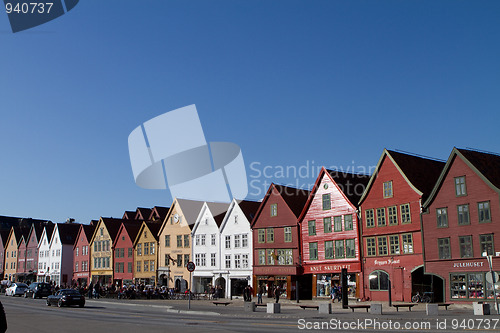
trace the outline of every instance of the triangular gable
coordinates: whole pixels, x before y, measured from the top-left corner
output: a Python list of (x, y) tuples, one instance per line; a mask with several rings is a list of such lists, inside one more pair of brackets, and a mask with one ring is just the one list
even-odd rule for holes
[[(222, 221), (221, 219), (216, 219), (216, 217), (220, 217), (221, 214), (225, 214), (224, 212), (220, 212), (221, 210), (226, 211), (227, 209), (228, 204), (226, 203), (211, 203), (205, 202), (199, 212), (198, 216), (194, 225), (192, 229), (192, 234), (195, 234), (198, 228), (202, 222), (202, 218), (205, 214), (208, 211), (212, 218), (213, 222), (218, 229), (219, 229), (220, 225)], [(213, 211), (219, 212), (218, 214), (214, 215)]]
[(156, 241), (158, 241), (158, 230), (160, 230), (160, 226), (161, 227), (159, 223), (153, 223), (144, 221), (142, 224), (140, 229), (136, 236), (134, 242), (133, 240), (133, 245), (135, 248), (137, 244), (145, 230), (149, 231), (149, 233), (153, 236)]

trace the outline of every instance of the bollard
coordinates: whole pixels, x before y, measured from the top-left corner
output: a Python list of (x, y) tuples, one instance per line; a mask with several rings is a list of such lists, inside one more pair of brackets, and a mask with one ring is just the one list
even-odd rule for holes
[(323, 303), (320, 303), (319, 306), (318, 311), (319, 309), (319, 314), (331, 314), (331, 303), (327, 302)]
[(382, 304), (371, 304), (370, 307), (370, 313), (373, 314), (378, 315), (382, 315)]
[(426, 314), (429, 315), (438, 315), (438, 304), (434, 304), (428, 303), (426, 305)]
[(255, 307), (255, 302), (245, 302), (244, 305), (244, 312), (255, 312), (256, 306)]
[(280, 303), (267, 303), (267, 313), (280, 313)]

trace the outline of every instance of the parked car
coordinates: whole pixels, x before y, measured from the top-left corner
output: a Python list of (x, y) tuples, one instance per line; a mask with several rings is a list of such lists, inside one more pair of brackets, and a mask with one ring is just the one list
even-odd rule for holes
[(5, 295), (8, 296), (13, 296), (17, 295), (20, 296), (24, 295), (25, 291), (28, 289), (28, 285), (24, 284), (26, 283), (21, 283), (17, 282), (16, 283), (12, 283), (11, 286), (6, 289)]
[(27, 290), (25, 291), (24, 296), (25, 298), (30, 297), (34, 298), (39, 298), (46, 297), (52, 294), (52, 287), (50, 284), (42, 282), (35, 282), (31, 284), (30, 284)]
[(61, 289), (54, 295), (49, 295), (47, 298), (47, 306), (56, 305), (60, 307), (64, 306), (77, 305), (80, 307), (84, 307), (85, 303), (85, 297), (81, 295), (79, 291), (74, 289)]

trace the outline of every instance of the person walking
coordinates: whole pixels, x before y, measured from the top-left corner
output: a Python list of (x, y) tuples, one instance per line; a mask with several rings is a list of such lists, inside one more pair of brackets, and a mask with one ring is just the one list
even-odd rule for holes
[(262, 301), (262, 297), (264, 292), (264, 288), (263, 285), (260, 285), (258, 291), (258, 304), (262, 304), (263, 303)]
[(92, 299), (93, 291), (93, 284), (91, 281), (88, 287), (88, 298), (91, 299)]
[(275, 303), (279, 303), (280, 291), (280, 287), (278, 286), (276, 286), (274, 290), (276, 300)]

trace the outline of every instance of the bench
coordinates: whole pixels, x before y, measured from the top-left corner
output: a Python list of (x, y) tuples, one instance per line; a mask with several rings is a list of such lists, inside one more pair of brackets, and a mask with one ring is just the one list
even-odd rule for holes
[(368, 304), (360, 304), (358, 305), (349, 305), (349, 308), (351, 308), (353, 313), (355, 309), (366, 309), (366, 311), (367, 313), (370, 307), (370, 305)]
[(319, 308), (319, 306), (311, 305), (301, 305), (299, 306), (303, 309), (313, 309), (318, 310)]
[(222, 305), (226, 306), (232, 303), (230, 302), (211, 302), (217, 306), (220, 305)]
[(411, 310), (411, 308), (417, 304), (411, 303), (401, 303), (399, 304), (393, 304), (392, 306), (396, 308), (396, 309), (398, 313), (400, 307), (407, 307), (410, 312)]
[(438, 303), (437, 305), (441, 307), (441, 306), (445, 307), (445, 311), (446, 310), (449, 308), (447, 307), (451, 305), (451, 303)]

